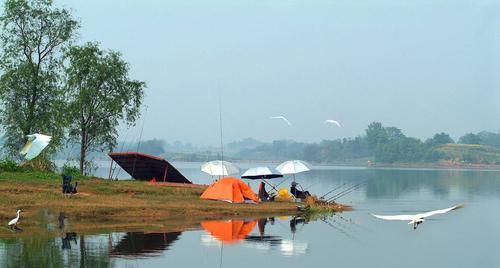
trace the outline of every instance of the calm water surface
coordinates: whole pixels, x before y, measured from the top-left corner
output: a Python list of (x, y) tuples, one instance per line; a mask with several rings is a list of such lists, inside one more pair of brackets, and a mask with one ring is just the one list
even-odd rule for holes
[[(287, 217), (209, 222), (201, 223), (200, 228), (168, 233), (130, 232), (107, 233), (83, 236), (70, 232), (64, 233), (59, 237), (36, 237), (21, 240), (11, 239), (0, 239), (0, 267), (44, 266), (61, 267), (67, 266), (104, 267), (108, 266), (123, 267), (318, 267), (325, 265), (347, 267), (499, 267), (498, 242), (500, 238), (500, 171), (488, 171), (397, 169), (370, 169), (350, 167), (319, 167), (310, 172), (298, 174), (297, 181), (312, 192), (320, 195), (338, 186), (348, 187), (366, 181), (360, 188), (337, 201), (353, 205), (356, 210), (312, 221)], [(388, 214), (399, 214), (414, 213), (449, 207), (461, 203), (466, 203), (464, 208), (431, 218), (414, 230), (404, 222), (388, 222), (374, 218), (369, 213)], [(199, 172), (199, 163), (177, 163), (177, 168), (196, 183), (209, 183), (213, 179)], [(104, 167), (100, 172), (107, 177), (107, 171)], [(256, 165), (242, 164), (243, 169)], [(257, 182), (251, 182), (253, 188), (257, 189)], [(122, 170), (120, 178), (128, 177)], [(289, 188), (289, 180), (282, 184)]]

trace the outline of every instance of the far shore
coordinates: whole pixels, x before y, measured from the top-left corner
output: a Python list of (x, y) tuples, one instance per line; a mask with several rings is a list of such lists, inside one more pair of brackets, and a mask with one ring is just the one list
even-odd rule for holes
[[(430, 169), (452, 169), (475, 170), (500, 170), (500, 165), (494, 164), (463, 163), (460, 162), (446, 161), (431, 163), (383, 163), (373, 162), (369, 164), (365, 161), (344, 161), (342, 162), (333, 162), (329, 163), (319, 162), (311, 162), (309, 163), (316, 167), (336, 167), (334, 166), (343, 167), (366, 168), (393, 168), (402, 169), (407, 168), (411, 169), (415, 168)], [(259, 164), (278, 165), (286, 160), (257, 160), (235, 159), (227, 158), (226, 160), (236, 163), (253, 164), (257, 163)], [(166, 158), (169, 162), (176, 163), (204, 163), (199, 161), (194, 161), (174, 160)], [(109, 168), (109, 163), (110, 159), (99, 159), (95, 161), (107, 164), (101, 164), (101, 168)], [(65, 163), (65, 160), (56, 160), (56, 162)]]

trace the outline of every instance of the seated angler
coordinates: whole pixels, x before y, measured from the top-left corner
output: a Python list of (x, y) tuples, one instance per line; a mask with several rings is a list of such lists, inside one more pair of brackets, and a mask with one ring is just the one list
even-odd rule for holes
[(298, 183), (294, 182), (292, 182), (290, 190), (291, 191), (289, 192), (297, 198), (305, 199), (307, 197), (312, 195), (307, 191), (302, 191), (297, 189)]

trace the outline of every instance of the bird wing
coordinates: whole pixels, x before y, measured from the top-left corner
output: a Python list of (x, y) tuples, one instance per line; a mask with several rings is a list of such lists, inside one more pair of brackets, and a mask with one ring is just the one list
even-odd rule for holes
[(273, 119), (280, 119), (284, 120), (287, 124), (291, 126), (292, 125), (290, 121), (286, 118), (283, 116), (274, 116), (270, 118)]
[(32, 140), (28, 140), (26, 144), (24, 146), (20, 152), (21, 156), (22, 155), (28, 154), (27, 153), (29, 150), (31, 146), (33, 141)]
[(463, 205), (459, 205), (448, 208), (437, 210), (432, 211), (424, 213), (418, 214), (419, 219), (420, 218), (424, 218), (432, 216), (438, 214), (443, 214), (456, 209), (463, 207)]
[(388, 215), (386, 216), (382, 215), (378, 215), (372, 214), (374, 217), (385, 220), (395, 220), (408, 221), (412, 221), (415, 217), (415, 215)]
[(330, 123), (335, 124), (339, 127), (341, 127), (340, 123), (338, 121), (334, 120), (329, 119), (331, 120), (326, 120), (325, 123)]
[(10, 221), (9, 221), (8, 225), (12, 225), (16, 223), (18, 221), (18, 217), (15, 218)]
[(52, 137), (44, 135), (40, 135), (35, 134), (36, 136), (35, 140), (31, 142), (31, 146), (27, 149), (26, 155), (24, 156), (26, 160), (30, 160), (38, 156), (41, 152), (49, 143)]

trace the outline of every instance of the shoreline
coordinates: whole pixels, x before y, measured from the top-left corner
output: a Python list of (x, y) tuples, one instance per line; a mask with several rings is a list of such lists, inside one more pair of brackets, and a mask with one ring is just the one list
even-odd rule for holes
[[(61, 183), (59, 174), (35, 172), (5, 172), (0, 175), (0, 221), (5, 228), (0, 228), (0, 237), (9, 237), (15, 233), (8, 229), (7, 222), (14, 217), (17, 209), (22, 209), (19, 227), (26, 230), (22, 233), (27, 234), (29, 230), (41, 225), (48, 214), (53, 218), (61, 213), (72, 222), (78, 223), (79, 229), (84, 230), (83, 225), (94, 225), (98, 228), (134, 228), (142, 226), (145, 228), (151, 224), (161, 226), (170, 221), (198, 223), (205, 220), (214, 220), (234, 218), (255, 218), (273, 216), (296, 215), (303, 213), (297, 209), (297, 203), (289, 202), (266, 202), (258, 204), (233, 204), (225, 202), (203, 200), (199, 198), (204, 189), (199, 187), (180, 187), (161, 185), (152, 185), (146, 182), (133, 180), (127, 181), (114, 181), (97, 178), (77, 178), (72, 181), (78, 181), (78, 194), (69, 197), (61, 194)], [(328, 209), (332, 212), (339, 212), (352, 209), (351, 207), (339, 204)]]

